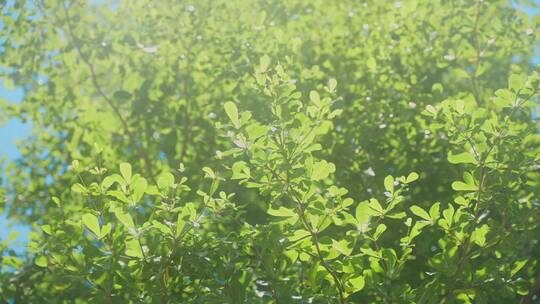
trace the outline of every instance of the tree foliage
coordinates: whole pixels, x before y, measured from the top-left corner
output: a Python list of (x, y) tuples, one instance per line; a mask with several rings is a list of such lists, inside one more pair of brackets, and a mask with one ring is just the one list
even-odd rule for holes
[(33, 227), (26, 253), (13, 252), (7, 239), (0, 243), (0, 300), (9, 303), (355, 303), (532, 303), (540, 288), (540, 127), (534, 113), (540, 91), (540, 74), (530, 63), (535, 54), (537, 22), (507, 0), (306, 1), (302, 0), (94, 1), (2, 1), (0, 76), (5, 84), (25, 88), (23, 103), (0, 103), (3, 118), (18, 118), (32, 123), (34, 133), (20, 145), (22, 157), (5, 165), (4, 208), (10, 216)]

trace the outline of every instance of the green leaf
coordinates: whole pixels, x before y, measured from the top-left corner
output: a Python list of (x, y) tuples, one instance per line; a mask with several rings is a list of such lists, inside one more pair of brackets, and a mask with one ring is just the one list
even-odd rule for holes
[(370, 216), (370, 209), (368, 200), (363, 202), (359, 203), (355, 211), (355, 217), (359, 225), (365, 225), (369, 222)]
[(383, 215), (385, 212), (383, 208), (380, 204), (379, 201), (373, 198), (371, 200), (370, 198), (369, 205), (370, 209), (376, 212), (377, 215)]
[(297, 215), (295, 211), (294, 210), (283, 207), (280, 207), (277, 209), (268, 208), (267, 213), (273, 216), (280, 217), (296, 217)]
[(490, 229), (488, 225), (485, 224), (480, 227), (476, 228), (471, 235), (471, 241), (475, 242), (476, 244), (480, 246), (484, 246), (486, 241), (486, 236)]
[(203, 167), (202, 170), (205, 174), (205, 178), (211, 179), (214, 180), (218, 178), (216, 174), (211, 168), (207, 167)]
[(49, 235), (53, 234), (52, 233), (51, 226), (49, 225), (42, 225), (41, 227), (42, 231)]
[(43, 256), (37, 256), (34, 261), (35, 265), (40, 266), (38, 267), (43, 267), (43, 268), (48, 266), (48, 261), (47, 257)]
[(474, 156), (472, 155), (468, 152), (463, 152), (458, 154), (454, 154), (450, 151), (448, 154), (447, 158), (449, 162), (453, 164), (466, 163), (476, 164), (477, 162)]
[(474, 175), (470, 172), (466, 171), (468, 172), (464, 172), (463, 177), (464, 182), (470, 185), (474, 185), (476, 184), (475, 182)]
[(329, 78), (328, 84), (328, 88), (329, 92), (333, 93), (333, 91), (334, 93), (337, 86), (337, 82), (336, 79), (332, 78), (330, 80)]
[(72, 185), (71, 190), (76, 193), (88, 193), (88, 189), (81, 184), (79, 183), (77, 183)]
[(171, 228), (166, 225), (162, 223), (157, 221), (158, 220), (153, 220), (152, 222), (152, 226), (157, 229), (162, 233), (166, 235), (173, 235)]
[(411, 212), (421, 218), (427, 221), (431, 221), (431, 217), (428, 212), (427, 212), (423, 209), (420, 207), (416, 205), (414, 205), (410, 207)]
[(146, 179), (137, 175), (136, 174), (137, 178), (132, 182), (133, 195), (133, 199), (134, 203), (138, 203), (141, 199), (145, 192), (148, 186)]
[(452, 225), (453, 221), (453, 216), (455, 211), (453, 205), (451, 204), (449, 204), (447, 210), (446, 208), (443, 212), (443, 216), (447, 223), (449, 227)]
[(108, 235), (112, 229), (112, 227), (111, 223), (106, 223), (101, 229), (99, 239), (101, 239)]
[(139, 243), (136, 239), (126, 240), (125, 245), (126, 251), (125, 251), (127, 256), (138, 258), (144, 258), (143, 253)]
[(515, 276), (526, 264), (528, 261), (528, 259), (523, 259), (515, 262), (514, 265), (513, 269), (511, 271), (511, 277)]
[(289, 236), (288, 239), (290, 242), (295, 242), (302, 239), (306, 238), (311, 235), (310, 234), (308, 231), (304, 230), (295, 230), (293, 233), (293, 235)]
[[(115, 182), (119, 182), (118, 181), (115, 177), (116, 176), (108, 176), (104, 178), (101, 184), (101, 188), (104, 192), (108, 190)], [(117, 174), (116, 177), (119, 177)]]
[(97, 217), (93, 214), (89, 213), (87, 213), (82, 216), (82, 222), (87, 229), (89, 230), (98, 238), (101, 236), (100, 229), (99, 221)]
[(118, 209), (116, 210), (115, 211), (115, 215), (121, 223), (129, 229), (134, 229), (135, 227), (132, 217), (127, 213), (126, 213), (119, 209)]
[(120, 164), (120, 171), (122, 176), (127, 183), (128, 183), (131, 181), (132, 173), (132, 169), (130, 164), (125, 162)]
[(244, 179), (249, 177), (249, 169), (247, 166), (246, 162), (242, 161), (238, 161), (233, 164), (231, 168), (232, 174), (231, 179), (235, 180), (238, 179)]
[(61, 203), (60, 199), (58, 197), (54, 196), (51, 198), (54, 203), (57, 207), (61, 207), (62, 204)]
[(382, 254), (378, 251), (376, 251), (370, 248), (360, 248), (360, 251), (365, 255), (367, 255), (375, 258), (380, 259), (382, 258)]
[(374, 232), (373, 238), (377, 241), (385, 230), (386, 232), (387, 226), (383, 224), (379, 224), (376, 229), (375, 234)]
[(394, 180), (393, 176), (389, 175), (385, 177), (384, 181), (384, 185), (385, 189), (391, 193), (395, 192), (394, 191)]
[(467, 207), (469, 205), (470, 201), (471, 200), (466, 199), (462, 196), (459, 196), (455, 198), (454, 201), (455, 202), (460, 205), (463, 206)]
[(476, 191), (477, 189), (477, 187), (475, 185), (467, 184), (463, 182), (459, 181), (456, 181), (452, 183), (452, 189), (456, 190), (457, 191)]
[(158, 178), (157, 182), (158, 188), (162, 189), (162, 190), (166, 189), (171, 188), (174, 184), (175, 179), (173, 174), (169, 172), (163, 172)]
[(310, 99), (315, 105), (320, 106), (320, 96), (318, 92), (316, 91), (310, 91), (309, 95)]
[(226, 113), (236, 129), (240, 128), (240, 124), (238, 111), (237, 107), (235, 103), (228, 101), (230, 102), (226, 102), (224, 106), (225, 110)]
[(80, 169), (80, 162), (77, 160), (73, 160), (71, 165), (73, 170), (76, 172), (78, 172)]
[(314, 163), (313, 166), (311, 177), (312, 180), (321, 180), (327, 178), (331, 173), (335, 172), (335, 165), (324, 160), (322, 160), (322, 161)]
[(262, 73), (266, 72), (271, 62), (271, 60), (269, 56), (265, 54), (259, 60), (259, 62), (258, 73)]
[(435, 222), (439, 217), (440, 215), (440, 204), (439, 202), (435, 202), (430, 208), (429, 213), (431, 221)]
[(419, 177), (419, 176), (416, 172), (412, 172), (407, 176), (406, 181), (406, 183), (410, 183), (416, 181)]
[(363, 276), (357, 276), (357, 277), (350, 279), (349, 282), (352, 287), (351, 293), (357, 292), (363, 289), (365, 285), (365, 280)]
[(341, 241), (332, 240), (332, 247), (334, 248), (340, 253), (346, 256), (348, 256), (351, 254), (352, 250), (351, 244), (346, 240), (339, 240)]
[(401, 211), (403, 212), (398, 212), (390, 214), (387, 214), (386, 217), (394, 219), (401, 219), (406, 217), (407, 216), (406, 212)]
[(524, 85), (527, 79), (527, 76), (523, 74), (511, 74), (508, 81), (508, 85), (511, 90), (515, 92), (518, 92), (520, 88)]
[(505, 89), (500, 89), (495, 92), (496, 99), (495, 97), (494, 102), (498, 107), (502, 108), (505, 107), (512, 107), (516, 98), (516, 94), (513, 92), (509, 90)]

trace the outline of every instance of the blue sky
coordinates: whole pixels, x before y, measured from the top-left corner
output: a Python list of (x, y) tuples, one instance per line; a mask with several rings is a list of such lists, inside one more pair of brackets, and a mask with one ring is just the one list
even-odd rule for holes
[[(0, 159), (14, 160), (21, 155), (16, 145), (16, 140), (23, 140), (30, 134), (31, 128), (31, 124), (27, 123), (26, 124), (16, 119), (12, 119), (3, 124), (0, 123)], [(0, 211), (0, 239), (4, 241), (13, 230), (19, 232), (19, 236), (11, 246), (17, 251), (21, 253), (24, 249), (24, 244), (27, 240), (27, 235), (30, 230), (28, 226), (9, 222), (6, 217), (4, 212)], [(7, 89), (0, 79), (0, 98), (12, 103), (19, 103), (23, 98), (23, 91), (20, 89)], [(525, 9), (529, 14), (534, 15), (540, 12), (540, 7)], [(540, 0), (536, 0), (536, 4), (540, 4)]]
[[(0, 159), (6, 159), (10, 160), (19, 157), (20, 153), (15, 144), (17, 140), (22, 140), (30, 133), (31, 125), (27, 123), (26, 124), (17, 119), (11, 119), (4, 124), (0, 124)], [(19, 232), (19, 237), (14, 242), (12, 247), (17, 251), (21, 252), (27, 239), (27, 235), (30, 229), (26, 225), (15, 224), (8, 221), (4, 212), (0, 212), (0, 239), (5, 240), (13, 230)], [(17, 103), (21, 101), (24, 95), (22, 89), (7, 89), (1, 79), (0, 81), (0, 98), (5, 100), (9, 103)]]

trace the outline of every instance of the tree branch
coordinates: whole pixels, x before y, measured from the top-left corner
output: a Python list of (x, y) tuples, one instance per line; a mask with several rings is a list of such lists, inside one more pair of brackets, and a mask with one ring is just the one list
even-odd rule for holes
[(136, 145), (133, 141), (136, 138), (134, 133), (130, 132), (129, 126), (126, 120), (122, 115), (119, 108), (103, 90), (99, 84), (97, 74), (94, 67), (90, 61), (88, 56), (82, 51), (79, 38), (75, 35), (69, 14), (69, 9), (64, 0), (62, 3), (69, 34), (71, 37), (71, 41), (79, 55), (87, 67), (90, 72), (93, 86), (97, 92), (105, 101), (112, 110), (121, 123), (124, 131), (137, 151), (139, 156), (144, 162), (147, 176), (155, 183), (155, 178), (149, 157), (147, 151), (141, 146)]

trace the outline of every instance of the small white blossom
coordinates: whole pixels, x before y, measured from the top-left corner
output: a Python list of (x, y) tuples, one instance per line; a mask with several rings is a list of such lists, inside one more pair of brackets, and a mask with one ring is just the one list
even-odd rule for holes
[(374, 176), (376, 175), (372, 167), (369, 167), (368, 169), (364, 171), (366, 175), (367, 174), (369, 176)]
[(453, 54), (447, 54), (449, 55), (445, 55), (444, 58), (445, 60), (452, 61), (456, 59), (455, 55)]

